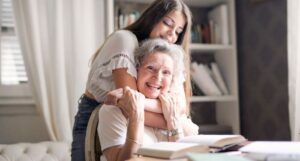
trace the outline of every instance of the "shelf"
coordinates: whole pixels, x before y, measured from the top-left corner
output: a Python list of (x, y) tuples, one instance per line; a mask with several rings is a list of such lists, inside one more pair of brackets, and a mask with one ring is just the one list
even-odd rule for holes
[[(218, 4), (223, 3), (226, 1), (224, 0), (188, 0), (190, 1), (185, 1), (186, 4), (191, 6), (200, 7), (200, 6), (203, 7), (208, 7), (213, 6)], [(115, 0), (118, 2), (126, 2), (143, 3), (148, 4), (153, 2), (155, 0)]]
[[(191, 103), (195, 106), (202, 103), (212, 103), (215, 108), (214, 114), (215, 120), (218, 125), (224, 125), (231, 128), (233, 133), (238, 134), (240, 133), (239, 99), (238, 92), (238, 63), (236, 58), (237, 54), (236, 40), (235, 7), (235, 0), (184, 0), (193, 12), (193, 19), (195, 24), (200, 24), (205, 22), (209, 17), (209, 12), (213, 14), (214, 9), (216, 16), (210, 16), (212, 18), (218, 18), (222, 19), (222, 23), (217, 20), (221, 25), (226, 25), (224, 30), (228, 35), (228, 40), (216, 41), (220, 39), (215, 38), (213, 42), (218, 42), (220, 43), (208, 44), (197, 42), (198, 39), (195, 39), (195, 43), (191, 43), (189, 49), (191, 56), (191, 62), (206, 62), (215, 61), (218, 65), (223, 78), (230, 92), (228, 95), (214, 96), (195, 96), (191, 97)], [(112, 32), (114, 29), (114, 20), (117, 19), (116, 11), (116, 7), (124, 9), (124, 13), (128, 13), (132, 10), (142, 10), (155, 0), (106, 0), (107, 6), (107, 28)], [(217, 5), (225, 4), (227, 7), (222, 7), (219, 11)]]
[(226, 50), (233, 50), (233, 47), (230, 45), (213, 44), (198, 44), (194, 43), (190, 45), (190, 50), (193, 51), (211, 51)]
[(193, 96), (191, 99), (192, 104), (194, 102), (220, 102), (235, 101), (237, 100), (236, 96), (230, 95), (226, 96)]

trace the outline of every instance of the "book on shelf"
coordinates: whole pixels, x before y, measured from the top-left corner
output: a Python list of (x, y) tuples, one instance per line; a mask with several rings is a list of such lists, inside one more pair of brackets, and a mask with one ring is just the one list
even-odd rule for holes
[(219, 88), (224, 95), (228, 95), (229, 93), (224, 80), (222, 76), (219, 68), (217, 64), (218, 63), (213, 62), (212, 64), (211, 62), (211, 70), (213, 74), (212, 75), (213, 78)]
[(193, 79), (191, 79), (191, 83), (192, 91), (193, 96), (203, 96), (204, 94), (200, 88), (198, 86)]
[(258, 160), (258, 161), (271, 160), (277, 161), (282, 160), (295, 161), (299, 161), (300, 159), (300, 142), (277, 141), (276, 141), (255, 141), (239, 149), (245, 156), (251, 159)]
[[(217, 71), (211, 71), (207, 65), (202, 64), (198, 64), (195, 62), (194, 61), (191, 65), (191, 73), (192, 79), (197, 85), (205, 95), (210, 96), (215, 96), (222, 95), (222, 93), (218, 86), (218, 85), (216, 84), (220, 82), (214, 82), (216, 81), (212, 78), (220, 79), (220, 75), (221, 76), (219, 73), (214, 73)], [(219, 74), (219, 75), (214, 76), (216, 75), (214, 74)], [(224, 94), (228, 94), (228, 91), (227, 93), (223, 93)]]
[(214, 36), (214, 39), (215, 43), (219, 44), (223, 44), (225, 45), (229, 44), (229, 31), (228, 7), (226, 4), (222, 4), (218, 6), (217, 6), (210, 11), (208, 13), (208, 19), (213, 22), (213, 26), (211, 26), (211, 29)]
[(199, 24), (193, 24), (191, 32), (191, 39), (192, 43), (202, 43), (202, 39), (201, 28)]
[(201, 38), (202, 42), (200, 43), (205, 43), (210, 44), (211, 42), (211, 31), (210, 24), (208, 23), (203, 23), (199, 26), (202, 26), (200, 27), (201, 31)]
[(198, 86), (203, 92), (206, 95), (211, 96), (220, 95), (222, 94), (221, 91), (220, 91), (210, 75), (207, 71), (203, 64), (198, 64), (194, 62), (191, 66), (191, 74), (192, 78)]
[(121, 9), (119, 7), (118, 11), (118, 15), (117, 19), (118, 25), (118, 29), (120, 29), (126, 27), (134, 22), (139, 18), (140, 14), (138, 11), (133, 11), (127, 14), (123, 13)]
[(200, 135), (188, 136), (178, 140), (177, 142), (158, 142), (153, 144), (142, 146), (137, 152), (138, 155), (140, 155), (159, 158), (170, 159), (186, 157), (187, 152), (197, 152), (204, 153), (215, 152), (219, 152), (227, 149), (233, 146), (241, 143), (246, 141), (246, 140), (243, 136), (239, 135), (205, 135), (204, 134)]

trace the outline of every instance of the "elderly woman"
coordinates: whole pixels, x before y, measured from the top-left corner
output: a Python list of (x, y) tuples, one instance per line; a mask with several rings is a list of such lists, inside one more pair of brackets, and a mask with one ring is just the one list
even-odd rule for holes
[[(137, 150), (142, 144), (148, 144), (160, 141), (175, 141), (185, 135), (193, 135), (198, 133), (198, 127), (190, 121), (182, 111), (188, 111), (186, 110), (182, 110), (178, 107), (176, 99), (172, 91), (176, 91), (176, 86), (182, 85), (184, 78), (183, 50), (178, 46), (167, 42), (161, 39), (147, 40), (136, 50), (135, 55), (137, 66), (137, 87), (138, 91), (131, 89), (127, 87), (122, 90), (122, 97), (118, 101), (117, 106), (111, 105), (103, 105), (99, 112), (99, 117), (98, 132), (103, 153), (100, 160), (116, 161), (129, 159)], [(166, 122), (167, 129), (160, 129), (149, 127), (144, 125), (144, 105), (145, 98), (160, 99), (162, 109), (161, 110)]]

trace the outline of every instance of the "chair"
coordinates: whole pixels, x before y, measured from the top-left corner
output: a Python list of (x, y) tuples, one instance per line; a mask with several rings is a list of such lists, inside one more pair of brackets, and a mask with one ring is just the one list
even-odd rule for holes
[(90, 117), (87, 128), (85, 142), (85, 160), (88, 161), (100, 161), (100, 157), (102, 154), (100, 142), (98, 135), (97, 128), (99, 117), (98, 112), (101, 106), (99, 106), (95, 108)]

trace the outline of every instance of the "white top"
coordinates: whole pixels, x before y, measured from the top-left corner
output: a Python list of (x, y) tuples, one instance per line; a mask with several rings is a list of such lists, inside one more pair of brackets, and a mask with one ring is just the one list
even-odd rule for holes
[(115, 89), (115, 85), (113, 81), (112, 74), (112, 70), (120, 68), (127, 68), (127, 72), (132, 76), (136, 78), (137, 77), (136, 64), (134, 58), (134, 51), (138, 46), (138, 42), (137, 38), (131, 31), (125, 30), (119, 30), (110, 35), (107, 39), (99, 52), (101, 52), (97, 56), (91, 67), (89, 74), (88, 79), (86, 86), (87, 91), (91, 93), (95, 98), (99, 102), (103, 102), (104, 99), (107, 92)]
[[(117, 107), (110, 105), (104, 105), (100, 108), (99, 113), (99, 121), (97, 129), (101, 146), (102, 151), (110, 147), (118, 145), (122, 145), (125, 144), (127, 131), (127, 127), (128, 121), (122, 113), (120, 109)], [(153, 128), (145, 126), (143, 138), (143, 145), (146, 145), (151, 144), (155, 142), (162, 141), (168, 141), (167, 136), (163, 135), (161, 131), (164, 131), (162, 130), (157, 128)], [(106, 161), (106, 159), (103, 154), (101, 157), (101, 161)]]

